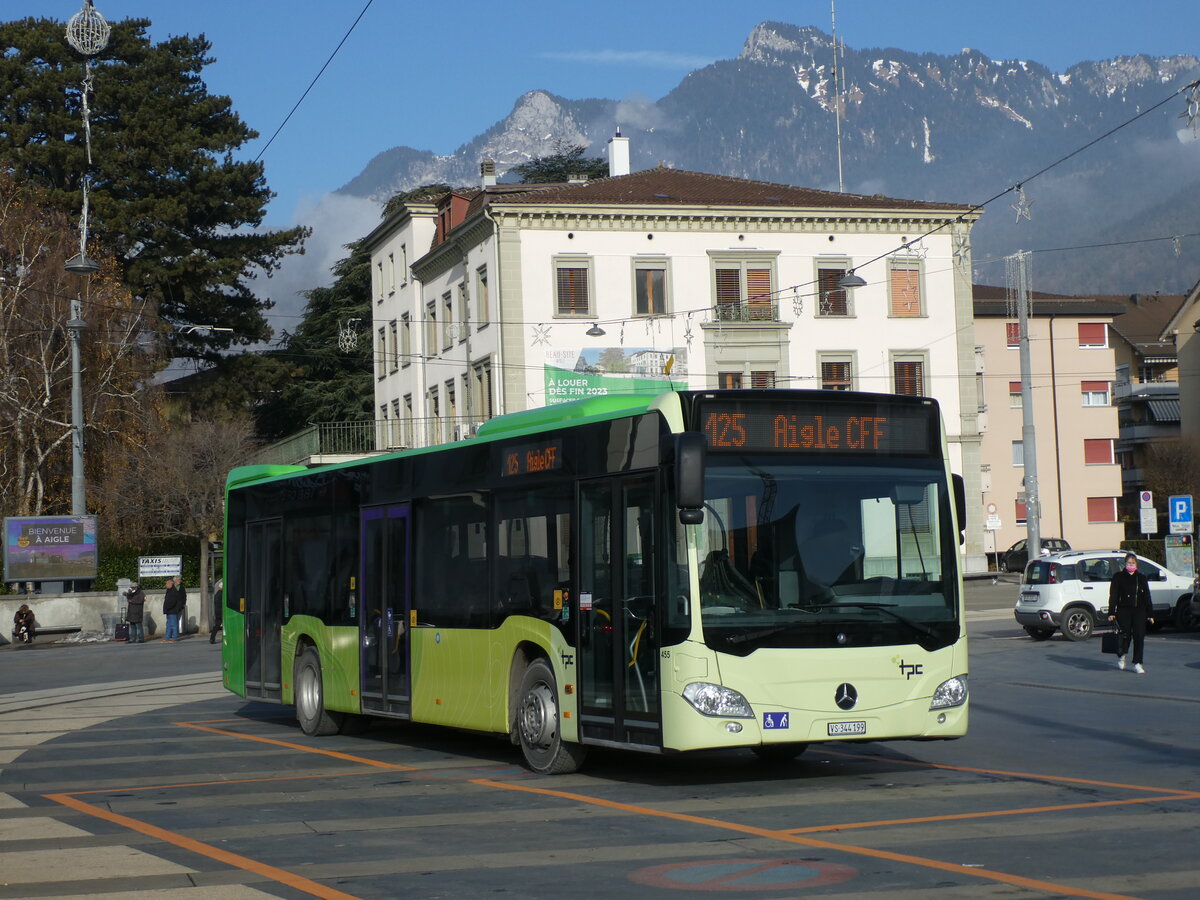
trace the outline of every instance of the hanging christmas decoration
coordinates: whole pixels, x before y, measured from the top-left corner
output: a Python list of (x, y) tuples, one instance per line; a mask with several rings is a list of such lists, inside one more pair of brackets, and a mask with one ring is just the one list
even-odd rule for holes
[(1173, 236), (1172, 241), (1174, 254), (1177, 258), (1181, 256), (1182, 252), (1181, 243), (1181, 236)]
[(688, 346), (690, 348), (694, 337), (692, 327), (692, 313), (688, 313), (685, 325), (684, 336), (685, 342)]
[(548, 346), (550, 342), (550, 326), (540, 323), (532, 327), (533, 334), (531, 344), (535, 346), (541, 345)]
[(1185, 119), (1186, 126), (1191, 128), (1195, 137), (1200, 127), (1200, 80), (1190, 85), (1185, 102), (1185, 111), (1178, 116)]
[(1019, 222), (1023, 218), (1031, 221), (1031, 208), (1034, 201), (1028, 199), (1021, 184), (1015, 186), (1018, 196), (1018, 201), (1010, 207), (1017, 213), (1015, 222)]
[(358, 341), (358, 333), (354, 327), (362, 321), (358, 318), (353, 318), (342, 324), (340, 324), (338, 332), (338, 347), (344, 353), (350, 353), (356, 348)]
[(954, 265), (961, 268), (966, 265), (969, 248), (969, 240), (966, 234), (962, 232), (958, 232), (954, 235), (953, 252)]
[(794, 315), (798, 317), (803, 314), (803, 300), (798, 291), (798, 287), (792, 287), (793, 292), (792, 305)]

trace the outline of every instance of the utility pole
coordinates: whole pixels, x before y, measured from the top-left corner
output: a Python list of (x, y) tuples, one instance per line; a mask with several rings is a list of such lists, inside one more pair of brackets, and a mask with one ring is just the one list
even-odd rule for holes
[(1033, 399), (1031, 380), (1031, 359), (1029, 335), (1029, 299), (1028, 251), (1019, 251), (1008, 258), (1009, 268), (1009, 287), (1015, 290), (1019, 335), (1019, 358), (1021, 374), (1022, 414), (1022, 453), (1024, 473), (1028, 560), (1033, 561), (1040, 557), (1041, 544), (1040, 535), (1040, 504), (1038, 490), (1037, 462)]
[(842, 104), (842, 92), (839, 83), (838, 59), (839, 47), (836, 26), (836, 0), (831, 0), (831, 24), (833, 44), (833, 59), (832, 78), (835, 100), (835, 121), (838, 171), (838, 192), (844, 192), (841, 128)]

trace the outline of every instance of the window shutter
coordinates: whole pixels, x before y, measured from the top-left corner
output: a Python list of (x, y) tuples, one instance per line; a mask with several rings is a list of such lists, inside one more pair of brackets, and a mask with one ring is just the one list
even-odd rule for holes
[(1011, 348), (1019, 346), (1020, 332), (1019, 323), (1011, 322), (1005, 324), (1007, 346)]
[(1105, 381), (1083, 381), (1081, 384), (1081, 391), (1086, 392), (1107, 392), (1109, 388), (1109, 382)]
[(847, 361), (822, 361), (821, 366), (822, 389), (832, 390), (850, 390), (852, 385), (851, 363)]
[(1088, 497), (1087, 502), (1088, 522), (1116, 522), (1116, 498), (1110, 497)]
[(910, 361), (896, 360), (894, 364), (895, 393), (907, 395), (924, 396), (923, 381), (923, 363), (919, 361)]
[(755, 389), (766, 389), (775, 387), (775, 373), (772, 371), (752, 371), (751, 376), (751, 387)]
[(890, 273), (891, 281), (891, 316), (919, 316), (921, 312), (919, 285), (919, 270), (906, 268), (893, 268)]
[(559, 267), (557, 271), (558, 309), (559, 314), (587, 314), (589, 311), (587, 273), (587, 268), (575, 268)]
[(845, 269), (819, 268), (818, 273), (818, 285), (819, 295), (818, 310), (820, 315), (848, 315), (847, 294), (846, 289), (839, 286), (839, 281), (847, 274)]
[(748, 315), (751, 320), (768, 321), (772, 319), (771, 269), (746, 269), (746, 276)]
[(1078, 329), (1079, 347), (1103, 347), (1107, 345), (1107, 325), (1103, 323), (1078, 323)]
[(741, 273), (739, 268), (720, 268), (715, 271), (716, 281), (716, 299), (719, 317), (726, 318), (736, 317), (736, 311), (741, 301)]
[(1113, 443), (1111, 439), (1084, 439), (1084, 464), (1112, 464), (1114, 460), (1113, 455)]
[(1022, 385), (1020, 381), (1014, 381), (1009, 383), (1009, 390), (1010, 394), (1018, 394), (1022, 392)]
[(1027, 504), (1016, 500), (1015, 505), (1015, 519), (1019, 521), (1023, 521), (1027, 520)]

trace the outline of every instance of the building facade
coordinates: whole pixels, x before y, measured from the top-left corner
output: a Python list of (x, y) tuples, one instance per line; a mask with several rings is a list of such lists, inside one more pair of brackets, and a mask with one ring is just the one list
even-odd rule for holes
[[(1116, 548), (1125, 536), (1118, 509), (1123, 487), (1117, 454), (1118, 418), (1113, 399), (1115, 363), (1111, 323), (1124, 309), (1119, 304), (1035, 295), (1028, 320), (1031, 361), (1030, 367), (1040, 507), (1039, 529), (1041, 537), (1062, 537), (1077, 549)], [(1019, 334), (1015, 304), (1004, 300), (1004, 289), (976, 286), (975, 314), (983, 464), (980, 513), (995, 515), (999, 525), (988, 536), (988, 551), (1003, 551), (1026, 534), (1028, 511), (1024, 468), (1022, 375), (1019, 357)]]
[[(953, 468), (967, 479), (968, 496), (980, 495), (980, 465), (970, 279), (970, 230), (977, 216), (968, 206), (844, 194), (661, 168), (628, 174), (628, 147), (619, 136), (610, 143), (611, 177), (591, 182), (550, 185), (498, 185), (485, 160), (481, 186), (397, 210), (365, 239), (374, 265), (377, 410), (399, 447), (470, 436), (475, 425), (494, 415), (598, 394), (683, 388), (786, 387), (909, 393), (936, 397), (945, 419)], [(982, 519), (968, 522), (967, 566), (983, 567)], [(850, 273), (865, 280), (859, 288), (839, 284)]]

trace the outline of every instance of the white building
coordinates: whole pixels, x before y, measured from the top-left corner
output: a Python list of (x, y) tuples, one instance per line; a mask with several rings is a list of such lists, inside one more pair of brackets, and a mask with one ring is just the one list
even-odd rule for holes
[[(392, 446), (412, 446), (469, 435), (473, 425), (492, 416), (594, 394), (682, 387), (799, 387), (923, 394), (937, 398), (943, 411), (954, 469), (966, 478), (968, 497), (979, 497), (979, 447), (971, 286), (970, 229), (978, 215), (967, 206), (846, 194), (662, 168), (628, 174), (627, 138), (610, 140), (611, 177), (597, 181), (547, 185), (499, 185), (487, 160), (480, 187), (399, 208), (364, 239), (373, 261), (376, 405)], [(966, 549), (969, 568), (984, 568), (982, 521), (970, 521)], [(862, 287), (843, 289), (838, 282), (853, 271), (867, 281)]]

